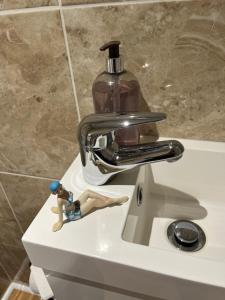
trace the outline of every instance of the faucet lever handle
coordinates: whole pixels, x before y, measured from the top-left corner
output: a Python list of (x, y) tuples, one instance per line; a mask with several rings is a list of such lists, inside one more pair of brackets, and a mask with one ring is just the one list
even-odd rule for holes
[(89, 137), (94, 136), (102, 135), (119, 129), (126, 128), (132, 126), (144, 124), (149, 123), (153, 123), (166, 119), (166, 113), (150, 112), (135, 112), (133, 113), (114, 113), (96, 114), (92, 114), (85, 117), (81, 122), (79, 126), (78, 135), (79, 140), (82, 137), (86, 139)]

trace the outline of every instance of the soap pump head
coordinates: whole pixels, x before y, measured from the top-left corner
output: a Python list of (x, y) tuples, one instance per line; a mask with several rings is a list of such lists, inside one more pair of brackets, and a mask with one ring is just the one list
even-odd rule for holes
[(106, 63), (106, 71), (111, 74), (118, 74), (123, 72), (124, 70), (123, 61), (120, 55), (119, 50), (120, 41), (110, 41), (102, 46), (100, 49), (100, 51), (104, 51), (108, 49), (109, 50), (109, 54)]

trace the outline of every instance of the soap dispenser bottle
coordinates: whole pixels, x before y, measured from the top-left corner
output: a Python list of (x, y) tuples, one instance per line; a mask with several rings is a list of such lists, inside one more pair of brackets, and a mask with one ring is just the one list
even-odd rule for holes
[[(123, 60), (119, 52), (120, 41), (110, 41), (102, 46), (99, 50), (103, 51), (108, 50), (109, 54), (106, 63), (106, 70), (97, 76), (93, 84), (92, 90), (95, 113), (107, 113), (111, 112), (126, 113), (136, 112), (139, 108), (140, 94), (140, 86), (135, 76), (130, 72), (124, 69)], [(139, 132), (138, 127), (133, 127), (131, 128), (121, 129), (116, 131), (115, 136), (115, 140), (119, 145), (124, 146), (135, 145), (139, 143)]]

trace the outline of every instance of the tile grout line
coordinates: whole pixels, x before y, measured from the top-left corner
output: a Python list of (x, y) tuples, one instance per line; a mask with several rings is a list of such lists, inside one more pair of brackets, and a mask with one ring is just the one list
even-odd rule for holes
[(17, 217), (13, 208), (9, 199), (3, 186), (1, 182), (0, 183), (0, 188), (1, 188), (3, 193), (10, 208), (14, 217), (19, 228), (22, 234), (24, 234), (24, 231)]
[(29, 264), (30, 262), (28, 257), (25, 257), (25, 258), (21, 264), (19, 269), (16, 274), (14, 278), (14, 281), (19, 281), (20, 279), (20, 277), (26, 268)]
[(0, 16), (14, 15), (17, 14), (31, 13), (40, 12), (57, 11), (59, 10), (59, 6), (45, 6), (43, 7), (24, 8), (13, 9), (5, 10), (0, 10)]
[(29, 178), (44, 180), (60, 180), (57, 178), (44, 177), (38, 176), (30, 175), (18, 173), (14, 173), (10, 172), (0, 171), (0, 175), (3, 174), (1, 175), (6, 175), (15, 176)]
[[(110, 6), (125, 5), (143, 4), (148, 3), (160, 3), (175, 2), (179, 2), (183, 1), (184, 2), (189, 2), (194, 0), (133, 0), (121, 1), (119, 0), (116, 2), (107, 1), (109, 2), (90, 3), (78, 4), (62, 5), (60, 0), (57, 1), (61, 4), (58, 5), (38, 7), (22, 8), (0, 10), (0, 16), (4, 16), (17, 14), (30, 13), (41, 12), (54, 11), (58, 11), (62, 9), (62, 8), (66, 10), (70, 9), (81, 8), (102, 7)], [(198, 1), (200, 0), (195, 0)]]
[(68, 63), (70, 75), (70, 77), (72, 85), (73, 94), (76, 108), (79, 122), (81, 121), (81, 117), (80, 112), (78, 101), (76, 87), (75, 82), (75, 78), (72, 65), (70, 50), (69, 45), (67, 34), (64, 17), (62, 4), (61, 0), (58, 0), (59, 5), (59, 9), (60, 13), (62, 27), (64, 38), (65, 46), (67, 54), (68, 59)]
[[(75, 4), (67, 5), (63, 6), (63, 9), (66, 10), (78, 8), (88, 8), (103, 7), (118, 6), (122, 6), (144, 4), (154, 4), (161, 3), (180, 2), (190, 2), (194, 0), (128, 0), (126, 1), (122, 1), (112, 2), (110, 1), (106, 2), (79, 4)], [(200, 0), (195, 0), (198, 1)], [(58, 0), (60, 1), (62, 0)]]
[(3, 270), (5, 273), (7, 277), (10, 282), (12, 281), (12, 279), (8, 272), (5, 268), (3, 264), (0, 262), (0, 266)]

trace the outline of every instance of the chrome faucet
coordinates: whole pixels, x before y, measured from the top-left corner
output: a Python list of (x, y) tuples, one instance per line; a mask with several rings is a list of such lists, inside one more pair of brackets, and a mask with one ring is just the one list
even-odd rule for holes
[(120, 172), (145, 164), (162, 161), (166, 161), (170, 162), (175, 161), (181, 158), (184, 150), (183, 146), (180, 142), (173, 140), (160, 141), (132, 146), (119, 146), (115, 141), (115, 131), (122, 128), (160, 121), (166, 118), (166, 114), (162, 113), (136, 112), (138, 113), (121, 114), (117, 113), (95, 114), (88, 115), (80, 122), (78, 130), (78, 138), (80, 146), (80, 152), (83, 169), (84, 180), (93, 185), (101, 185), (105, 183), (114, 175)]

